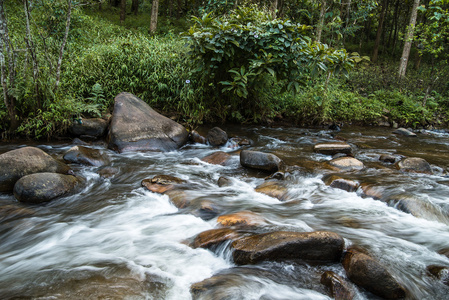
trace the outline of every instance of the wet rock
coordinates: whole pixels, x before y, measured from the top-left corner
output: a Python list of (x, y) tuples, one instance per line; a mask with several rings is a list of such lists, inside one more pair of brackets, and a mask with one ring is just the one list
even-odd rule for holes
[(340, 153), (349, 154), (353, 153), (350, 145), (346, 143), (323, 143), (321, 144), (316, 144), (314, 147), (314, 152), (327, 155), (334, 155)]
[(225, 166), (229, 161), (231, 157), (232, 156), (227, 153), (222, 151), (218, 151), (201, 159), (203, 161), (210, 164), (220, 165)]
[(366, 183), (362, 183), (361, 186), (362, 192), (363, 190), (363, 196), (366, 197), (370, 197), (376, 200), (379, 200), (384, 198), (385, 188), (380, 186), (376, 186), (371, 184)]
[(80, 164), (94, 166), (102, 166), (110, 163), (110, 159), (106, 154), (101, 151), (97, 149), (88, 148), (83, 146), (75, 146), (71, 148), (64, 154), (63, 159), (67, 162)]
[(350, 288), (350, 284), (338, 275), (331, 271), (327, 271), (323, 273), (321, 279), (321, 283), (330, 289), (332, 297), (336, 300), (352, 300), (355, 296), (355, 292)]
[(190, 132), (189, 139), (192, 141), (190, 142), (202, 144), (207, 144), (207, 139), (199, 134), (197, 131), (193, 130)]
[(212, 219), (219, 215), (221, 212), (221, 208), (216, 204), (212, 201), (208, 200), (201, 200), (197, 201), (193, 200), (189, 203), (193, 210), (192, 213), (195, 216), (207, 221)]
[(202, 232), (195, 237), (191, 245), (192, 248), (201, 248), (210, 249), (219, 245), (227, 241), (231, 241), (236, 239), (242, 236), (233, 229), (225, 228), (219, 229), (213, 229)]
[(369, 256), (354, 249), (350, 249), (344, 254), (343, 266), (346, 271), (348, 278), (357, 285), (369, 291), (374, 294), (387, 299), (395, 299), (404, 298), (406, 294), (405, 290), (395, 279), (384, 266)]
[(428, 220), (441, 222), (449, 225), (449, 218), (442, 211), (440, 207), (435, 205), (429, 201), (425, 199), (421, 199), (415, 196), (411, 195), (396, 195), (389, 197), (386, 201), (389, 205), (394, 207), (404, 212), (409, 213), (418, 218), (422, 218)]
[(276, 232), (255, 235), (237, 240), (232, 243), (234, 262), (239, 265), (246, 264), (253, 264), (263, 261), (274, 261), (286, 259), (295, 259), (336, 262), (340, 260), (344, 246), (344, 239), (336, 233), (323, 231), (302, 233), (298, 232), (291, 232), (281, 231)]
[(410, 157), (402, 160), (397, 163), (396, 166), (399, 170), (412, 173), (416, 173), (433, 174), (433, 172), (429, 163), (425, 160), (421, 158), (414, 157)]
[(342, 178), (336, 175), (332, 175), (323, 177), (324, 184), (331, 186), (331, 187), (340, 189), (344, 190), (348, 192), (352, 192), (356, 191), (359, 186), (357, 182), (350, 180)]
[(190, 204), (190, 200), (189, 200), (186, 192), (182, 190), (178, 189), (170, 189), (172, 190), (168, 190), (163, 194), (168, 195), (168, 196), (170, 200), (176, 207), (181, 209), (186, 207)]
[(168, 191), (173, 189), (178, 185), (184, 183), (185, 183), (185, 181), (179, 178), (173, 176), (167, 175), (157, 175), (152, 178), (142, 180), (141, 185), (147, 189), (153, 192), (162, 194)]
[(23, 176), (35, 173), (50, 172), (64, 174), (68, 174), (73, 171), (65, 164), (54, 159), (39, 148), (31, 147), (25, 147), (4, 153), (0, 155), (0, 192), (13, 192), (14, 184)]
[(231, 186), (232, 184), (232, 182), (230, 178), (223, 176), (221, 176), (218, 180), (217, 184), (218, 184), (219, 187)]
[(287, 194), (288, 190), (284, 183), (283, 183), (279, 181), (266, 181), (260, 185), (255, 188), (256, 193), (257, 192), (262, 193), (271, 197), (279, 199), (280, 201), (284, 201), (288, 200)]
[(103, 167), (99, 172), (100, 177), (104, 179), (110, 179), (114, 177), (119, 173), (119, 169), (118, 169), (114, 167)]
[(75, 145), (87, 146), (90, 145), (86, 142), (78, 138), (74, 138), (72, 141), (72, 144)]
[(250, 211), (241, 211), (235, 213), (219, 216), (217, 220), (218, 224), (225, 227), (236, 226), (258, 226), (267, 224), (266, 220), (260, 215)]
[(257, 151), (243, 150), (240, 154), (240, 162), (242, 166), (255, 169), (271, 172), (276, 172), (282, 169), (284, 165), (283, 161), (275, 155), (267, 153)]
[(210, 145), (215, 146), (220, 146), (225, 145), (228, 140), (228, 136), (226, 132), (220, 128), (219, 127), (215, 127), (208, 131), (206, 138)]
[(33, 215), (36, 212), (30, 208), (20, 207), (16, 205), (2, 205), (4, 206), (0, 206), (0, 221), (3, 221), (17, 218), (21, 218)]
[(280, 172), (276, 172), (269, 176), (264, 179), (267, 180), (272, 180), (270, 179), (279, 180), (284, 180), (285, 178), (285, 174), (286, 173), (278, 171)]
[(75, 121), (69, 129), (72, 134), (76, 136), (90, 136), (98, 138), (104, 136), (106, 132), (108, 125), (109, 121), (99, 118), (93, 118), (91, 119), (82, 119)]
[(445, 266), (431, 265), (427, 267), (427, 272), (432, 276), (438, 279), (444, 284), (449, 286), (449, 267)]
[(387, 154), (384, 154), (380, 155), (379, 159), (381, 162), (390, 163), (395, 163), (396, 159), (396, 156), (391, 155)]
[(73, 193), (82, 182), (80, 178), (70, 175), (66, 175), (55, 173), (37, 173), (33, 174), (27, 175), (17, 181), (14, 187), (14, 196), (18, 201), (26, 203), (38, 203), (47, 202), (56, 198)]
[(188, 139), (188, 132), (183, 126), (159, 114), (143, 101), (130, 93), (120, 93), (115, 99), (114, 111), (108, 135), (109, 147), (110, 148), (119, 152), (140, 151), (171, 151), (177, 149), (185, 144)]
[(355, 158), (349, 157), (342, 157), (340, 158), (334, 159), (328, 162), (329, 166), (334, 169), (341, 171), (358, 171), (363, 169), (364, 168), (364, 164), (360, 161)]
[(232, 141), (239, 146), (250, 146), (252, 142), (247, 139), (238, 137), (235, 137), (231, 138)]
[(394, 129), (393, 133), (396, 134), (409, 137), (417, 137), (417, 135), (409, 130), (408, 130), (404, 128), (399, 128), (395, 130)]

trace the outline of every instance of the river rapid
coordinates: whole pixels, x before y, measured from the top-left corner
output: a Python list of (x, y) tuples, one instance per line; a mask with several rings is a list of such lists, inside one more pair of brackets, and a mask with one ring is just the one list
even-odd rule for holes
[[(188, 246), (190, 239), (202, 231), (217, 228), (217, 215), (204, 215), (197, 204), (207, 200), (219, 215), (247, 210), (260, 214), (269, 224), (252, 230), (257, 233), (283, 230), (302, 232), (322, 230), (338, 233), (345, 239), (346, 247), (355, 246), (363, 249), (383, 265), (408, 290), (407, 299), (449, 299), (449, 287), (427, 273), (426, 268), (431, 265), (449, 266), (449, 226), (449, 133), (424, 131), (414, 138), (395, 135), (390, 128), (343, 127), (341, 132), (317, 129), (222, 126), (231, 135), (251, 140), (251, 146), (241, 147), (231, 142), (219, 149), (200, 144), (190, 144), (177, 151), (162, 153), (156, 152), (118, 154), (105, 148), (105, 144), (95, 143), (90, 147), (101, 149), (111, 157), (111, 165), (119, 171), (113, 178), (102, 179), (96, 167), (71, 165), (76, 174), (87, 179), (87, 184), (80, 193), (38, 205), (22, 205), (9, 194), (0, 194), (0, 299), (192, 299), (190, 285), (218, 274), (224, 278), (201, 295), (200, 299), (332, 299), (320, 281), (321, 274), (328, 269), (346, 278), (344, 268), (339, 263), (321, 264), (299, 261), (265, 262), (254, 265), (238, 266), (233, 263), (229, 243), (213, 251)], [(345, 174), (345, 178), (374, 185), (382, 190), (385, 198), (410, 197), (420, 202), (420, 213), (406, 213), (393, 203), (365, 196), (360, 188), (353, 193), (327, 186), (322, 179), (330, 171), (319, 167), (320, 163), (330, 160), (331, 156), (316, 154), (312, 150), (316, 143), (335, 141), (335, 137), (345, 140), (353, 147), (354, 156), (366, 165), (362, 171)], [(238, 160), (241, 148), (273, 153), (283, 159), (289, 170), (287, 178), (288, 200), (282, 201), (254, 191), (269, 174), (243, 168)], [(180, 210), (171, 203), (168, 196), (154, 193), (141, 187), (141, 180), (161, 174), (173, 175), (190, 183), (189, 195), (192, 205)], [(381, 154), (424, 158), (431, 164), (434, 174), (427, 175), (399, 172), (394, 165), (378, 161)], [(60, 157), (73, 145), (69, 142), (33, 144), (55, 157)], [(204, 163), (200, 159), (217, 151), (225, 151), (233, 156), (227, 166)], [(354, 285), (357, 299), (381, 299)], [(0, 153), (20, 147), (31, 143), (0, 144)], [(230, 186), (218, 187), (217, 182), (222, 175), (231, 178)], [(198, 130), (205, 135), (207, 128)]]

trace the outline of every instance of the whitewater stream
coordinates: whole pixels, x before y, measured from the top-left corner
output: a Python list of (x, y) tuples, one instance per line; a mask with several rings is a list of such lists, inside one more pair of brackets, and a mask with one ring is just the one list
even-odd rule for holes
[[(38, 205), (20, 204), (9, 194), (0, 194), (0, 299), (196, 299), (190, 292), (191, 285), (218, 274), (225, 278), (201, 295), (200, 299), (332, 299), (320, 281), (321, 274), (328, 269), (345, 278), (345, 271), (340, 263), (316, 264), (298, 261), (265, 262), (253, 265), (238, 266), (233, 263), (229, 243), (213, 251), (188, 246), (191, 238), (204, 231), (217, 227), (217, 216), (245, 210), (255, 212), (267, 220), (269, 224), (253, 230), (260, 232), (284, 230), (302, 232), (322, 230), (338, 233), (345, 239), (346, 247), (355, 246), (362, 248), (388, 269), (407, 291), (407, 299), (449, 299), (449, 287), (427, 273), (426, 268), (431, 265), (449, 266), (449, 229), (449, 133), (424, 131), (415, 138), (394, 135), (390, 128), (343, 127), (341, 132), (317, 129), (222, 126), (230, 135), (248, 139), (252, 145), (240, 147), (233, 142), (217, 149), (201, 144), (188, 145), (177, 151), (165, 153), (115, 153), (100, 143), (89, 146), (102, 150), (111, 157), (111, 165), (119, 171), (113, 178), (103, 179), (98, 173), (98, 168), (71, 164), (76, 174), (87, 179), (87, 184), (80, 193)], [(317, 166), (333, 157), (314, 153), (312, 149), (316, 143), (335, 141), (336, 136), (353, 146), (354, 157), (365, 163), (365, 170), (344, 175), (360, 183), (370, 183), (382, 188), (385, 197), (412, 197), (424, 204), (418, 217), (403, 211), (391, 203), (364, 196), (361, 189), (349, 192), (327, 186), (321, 178), (330, 171)], [(254, 191), (269, 174), (243, 168), (240, 164), (239, 153), (243, 148), (276, 154), (290, 167), (285, 182), (288, 188), (288, 201), (282, 201)], [(172, 175), (187, 181), (190, 185), (189, 195), (192, 205), (180, 210), (171, 203), (168, 196), (150, 192), (141, 186), (141, 181), (159, 174)], [(434, 175), (411, 174), (398, 171), (394, 165), (378, 161), (381, 154), (424, 158), (431, 164)], [(0, 154), (27, 145), (35, 146), (58, 158), (73, 145), (69, 142), (0, 144)], [(223, 151), (233, 155), (227, 167), (205, 163), (200, 159), (217, 151)], [(357, 299), (382, 299), (354, 285)], [(210, 202), (217, 214), (203, 214), (197, 203)], [(219, 187), (217, 181), (222, 175), (230, 178), (231, 185)], [(199, 132), (205, 135), (206, 128)]]

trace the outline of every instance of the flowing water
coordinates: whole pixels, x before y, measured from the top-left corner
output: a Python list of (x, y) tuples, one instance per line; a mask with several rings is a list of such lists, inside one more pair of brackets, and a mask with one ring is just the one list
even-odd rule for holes
[[(192, 284), (217, 275), (217, 283), (202, 295), (203, 299), (330, 299), (326, 290), (320, 283), (320, 275), (328, 269), (346, 277), (341, 264), (312, 264), (300, 261), (268, 262), (246, 266), (233, 265), (229, 244), (213, 251), (188, 247), (189, 238), (203, 231), (217, 227), (217, 217), (212, 215), (205, 217), (194, 203), (211, 202), (220, 215), (248, 209), (263, 216), (270, 223), (254, 231), (261, 232), (284, 230), (303, 232), (321, 230), (333, 231), (344, 237), (347, 247), (356, 246), (366, 250), (389, 270), (408, 289), (408, 299), (449, 299), (449, 288), (425, 272), (428, 265), (449, 266), (449, 259), (440, 253), (449, 253), (449, 178), (445, 175), (449, 165), (449, 134), (427, 131), (414, 138), (396, 136), (387, 128), (345, 128), (340, 132), (314, 129), (249, 127), (224, 127), (231, 136), (239, 136), (251, 140), (252, 145), (246, 148), (273, 153), (282, 158), (290, 168), (286, 181), (289, 199), (285, 202), (253, 191), (268, 175), (240, 167), (238, 152), (243, 148), (230, 143), (218, 149), (198, 144), (189, 145), (180, 150), (167, 153), (138, 153), (116, 154), (100, 144), (92, 146), (103, 150), (111, 156), (111, 165), (120, 171), (114, 178), (104, 179), (98, 175), (98, 168), (72, 165), (76, 173), (86, 178), (88, 183), (81, 193), (39, 205), (19, 204), (12, 195), (0, 194), (0, 299), (193, 299), (189, 289)], [(415, 199), (419, 204), (418, 217), (402, 211), (392, 203), (362, 196), (361, 189), (351, 193), (324, 185), (322, 179), (326, 171), (316, 165), (332, 157), (313, 153), (312, 148), (315, 143), (334, 141), (335, 135), (353, 145), (355, 157), (364, 162), (366, 167), (363, 171), (344, 175), (349, 179), (373, 184), (383, 189), (384, 197)], [(176, 208), (167, 196), (150, 192), (139, 186), (142, 180), (160, 174), (173, 175), (191, 183), (188, 193), (193, 205), (183, 209)], [(392, 154), (425, 158), (432, 166), (435, 175), (408, 174), (397, 171), (392, 165), (379, 162), (379, 154)], [(231, 163), (226, 166), (207, 164), (199, 159), (216, 151), (225, 151), (232, 155)], [(53, 156), (60, 156), (71, 147), (70, 143), (36, 145)], [(357, 291), (357, 299), (380, 299), (362, 289), (354, 287)], [(217, 187), (219, 176), (231, 177), (231, 186)], [(19, 144), (1, 144), (0, 153), (23, 146)]]

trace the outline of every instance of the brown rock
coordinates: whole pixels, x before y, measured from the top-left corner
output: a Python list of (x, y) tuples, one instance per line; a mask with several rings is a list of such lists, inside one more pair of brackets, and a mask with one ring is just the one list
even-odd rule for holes
[(202, 232), (196, 236), (191, 246), (194, 248), (204, 248), (209, 249), (217, 246), (224, 242), (237, 239), (241, 236), (234, 230), (227, 228), (223, 228), (219, 229), (213, 229)]
[(110, 148), (119, 152), (140, 151), (170, 151), (175, 150), (182, 146), (187, 142), (189, 134), (183, 126), (168, 118), (159, 114), (143, 101), (137, 97), (129, 93), (121, 93), (116, 96), (113, 115), (110, 126), (108, 137)]
[(449, 286), (449, 268), (445, 266), (431, 265), (427, 267), (427, 272), (432, 276), (438, 279), (444, 284)]
[(118, 169), (114, 167), (103, 167), (99, 172), (100, 177), (104, 179), (109, 179), (115, 177), (115, 175), (119, 173), (119, 169)]
[(210, 164), (223, 165), (223, 166), (227, 165), (228, 162), (231, 157), (232, 156), (227, 153), (222, 151), (218, 151), (201, 159), (203, 161)]
[(192, 142), (195, 143), (203, 144), (207, 144), (207, 142), (206, 138), (200, 135), (197, 131), (193, 130), (190, 133), (189, 137)]
[(383, 199), (384, 197), (385, 188), (366, 183), (362, 183), (361, 186), (361, 188), (365, 197), (370, 197), (377, 200)]
[(405, 290), (388, 271), (385, 267), (369, 256), (354, 249), (350, 249), (345, 253), (343, 261), (343, 266), (350, 280), (359, 286), (373, 293), (374, 294), (387, 299), (395, 299), (404, 298), (406, 295)]
[(399, 170), (412, 173), (416, 173), (433, 174), (433, 172), (429, 163), (425, 160), (421, 158), (414, 157), (410, 157), (403, 160), (402, 160), (396, 164), (396, 166)]
[(230, 179), (230, 178), (223, 176), (221, 176), (218, 180), (217, 184), (218, 184), (219, 187), (230, 186), (232, 185), (232, 183)]
[(164, 194), (169, 196), (170, 201), (178, 208), (183, 208), (187, 207), (190, 203), (190, 202), (185, 191), (177, 189), (170, 189), (172, 190), (167, 190)]
[(69, 166), (56, 160), (39, 148), (31, 147), (24, 147), (4, 153), (0, 155), (0, 192), (13, 192), (14, 184), (23, 176), (35, 173), (49, 172), (53, 173), (68, 174), (72, 172)]
[(331, 187), (340, 189), (344, 190), (348, 192), (352, 192), (356, 191), (359, 186), (357, 182), (350, 180), (342, 178), (336, 175), (330, 175), (323, 177), (324, 184), (331, 186)]
[(328, 162), (328, 163), (331, 167), (332, 168), (341, 171), (358, 171), (363, 169), (364, 168), (364, 164), (360, 161), (354, 158), (350, 157), (343, 157), (335, 159), (334, 159)]
[(340, 260), (344, 246), (344, 241), (342, 237), (335, 233), (323, 231), (311, 232), (304, 233), (280, 231), (276, 232), (255, 235), (237, 240), (232, 243), (234, 262), (239, 265), (246, 264), (254, 264), (261, 261), (267, 261), (287, 259), (299, 259), (317, 261), (332, 261), (336, 262)]
[(144, 179), (141, 183), (142, 186), (153, 192), (162, 194), (168, 191), (174, 189), (177, 185), (181, 184), (186, 182), (185, 181), (179, 178), (173, 176), (167, 175), (157, 175), (150, 179)]
[(390, 163), (395, 163), (396, 159), (396, 157), (392, 155), (387, 154), (384, 154), (380, 155), (379, 159), (381, 162)]
[(265, 219), (259, 215), (253, 212), (249, 211), (241, 211), (236, 213), (224, 215), (218, 217), (217, 221), (220, 225), (225, 227), (236, 226), (253, 226), (266, 225), (267, 223)]
[(321, 144), (316, 144), (314, 147), (314, 152), (327, 155), (334, 155), (338, 153), (352, 154), (352, 150), (350, 145), (346, 143), (323, 143)]
[(354, 291), (350, 288), (350, 284), (338, 275), (331, 271), (327, 271), (323, 273), (321, 279), (321, 283), (328, 287), (331, 292), (331, 296), (337, 300), (349, 300), (354, 299), (355, 295)]
[(261, 193), (262, 193), (271, 197), (279, 199), (280, 201), (284, 201), (288, 199), (287, 195), (288, 191), (287, 187), (282, 182), (270, 180), (271, 181), (267, 181), (256, 187), (255, 191)]
[(225, 145), (228, 140), (228, 136), (226, 132), (220, 128), (219, 127), (215, 127), (210, 130), (209, 131), (206, 137), (210, 145), (215, 146), (220, 146)]

